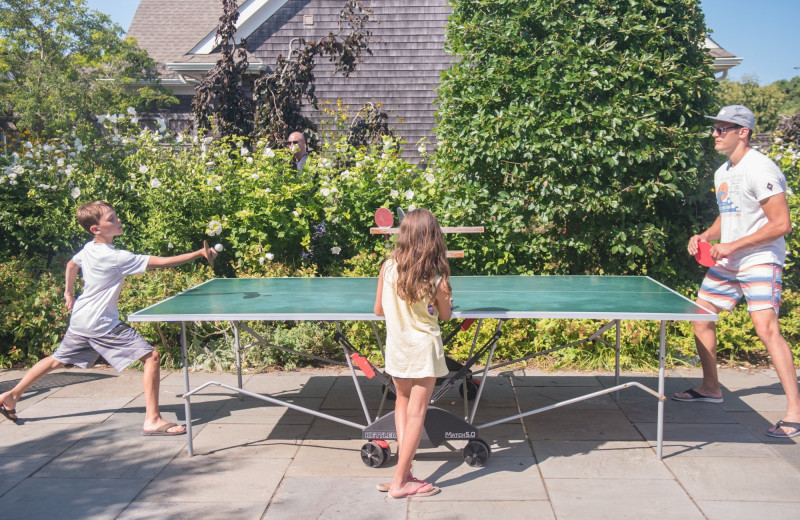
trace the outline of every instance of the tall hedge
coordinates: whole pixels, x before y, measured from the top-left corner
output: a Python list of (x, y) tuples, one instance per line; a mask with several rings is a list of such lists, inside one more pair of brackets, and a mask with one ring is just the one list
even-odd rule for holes
[(533, 0), (525, 2), (502, 0), (461, 0), (453, 3), (453, 14), (447, 26), (447, 42), (455, 63), (443, 74), (439, 94), (437, 167), (452, 174), (454, 183), (444, 194), (453, 221), (487, 225), (487, 233), (479, 239), (462, 239), (467, 252), (463, 267), (480, 272), (651, 274), (667, 282), (684, 278), (696, 269), (684, 251), (688, 237), (709, 223), (714, 201), (705, 178), (710, 172), (708, 157), (713, 148), (704, 114), (713, 109), (713, 71), (703, 46), (705, 25), (696, 0)]

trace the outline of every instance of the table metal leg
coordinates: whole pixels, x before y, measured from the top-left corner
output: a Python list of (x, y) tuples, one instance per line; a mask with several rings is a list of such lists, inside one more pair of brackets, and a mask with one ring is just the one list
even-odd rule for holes
[[(614, 320), (616, 325), (615, 329), (616, 331), (615, 354), (615, 386), (619, 386), (620, 382), (620, 357), (621, 345), (620, 341), (621, 333), (621, 320)], [(619, 391), (615, 394), (615, 398), (618, 402), (619, 398)]]
[(664, 393), (665, 389), (665, 354), (666, 332), (666, 322), (661, 320), (660, 325), (659, 375), (658, 390), (659, 395), (657, 425), (657, 459), (662, 461), (663, 445), (663, 423), (665, 399)]
[(187, 454), (189, 457), (193, 456), (191, 404), (189, 395), (190, 387), (188, 365), (187, 345), (186, 322), (181, 322), (181, 342), (184, 383), (184, 401), (186, 422), (187, 448)]
[[(237, 368), (238, 384), (238, 388), (243, 388), (242, 374), (241, 357), (241, 352), (240, 335), (239, 326), (238, 322), (233, 321), (235, 322), (231, 322), (234, 330), (234, 343), (236, 363)], [(245, 394), (239, 393), (239, 400), (242, 401)]]

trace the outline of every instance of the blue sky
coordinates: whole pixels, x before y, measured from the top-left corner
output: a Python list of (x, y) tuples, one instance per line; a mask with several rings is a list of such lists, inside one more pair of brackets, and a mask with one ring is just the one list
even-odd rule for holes
[[(800, 0), (701, 0), (701, 5), (706, 17), (706, 23), (712, 31), (711, 36), (719, 45), (739, 57), (743, 57), (743, 62), (729, 71), (728, 79), (740, 80), (746, 75), (756, 78), (761, 85), (766, 85), (780, 79), (790, 79), (800, 74)], [(108, 15), (127, 32), (140, 0), (88, 0), (88, 5)]]

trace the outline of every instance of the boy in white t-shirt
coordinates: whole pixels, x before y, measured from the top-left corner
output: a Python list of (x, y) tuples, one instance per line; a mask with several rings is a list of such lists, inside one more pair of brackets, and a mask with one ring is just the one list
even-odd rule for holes
[[(742, 296), (746, 298), (748, 309), (757, 334), (766, 347), (778, 375), (787, 398), (787, 408), (783, 419), (765, 432), (766, 436), (785, 438), (800, 435), (800, 393), (791, 350), (781, 333), (778, 318), (781, 295), (782, 270), (786, 253), (784, 236), (792, 230), (786, 194), (786, 180), (779, 168), (767, 157), (750, 147), (750, 140), (755, 124), (754, 114), (744, 105), (730, 105), (722, 108), (716, 116), (705, 116), (714, 121), (710, 134), (715, 138), (715, 149), (730, 158), (715, 172), (714, 183), (720, 215), (707, 230), (690, 238), (687, 249), (692, 256), (697, 252), (699, 242), (720, 241), (711, 247), (711, 256), (717, 264), (709, 269), (698, 293), (697, 303), (712, 312), (731, 311)], [(714, 322), (693, 322), (696, 344), (703, 371), (703, 380), (700, 386), (675, 394), (672, 399), (687, 402), (696, 401), (722, 403), (723, 398), (716, 367), (716, 330)]]
[[(103, 200), (82, 205), (77, 212), (78, 222), (95, 237), (67, 263), (65, 297), (67, 308), (72, 310), (70, 324), (60, 345), (54, 353), (36, 363), (12, 390), (0, 395), (0, 414), (17, 423), (16, 404), (27, 389), (46, 374), (67, 364), (73, 364), (82, 368), (91, 368), (101, 355), (119, 372), (138, 359), (144, 363), (143, 378), (146, 411), (142, 434), (149, 436), (164, 436), (185, 434), (186, 430), (184, 426), (169, 422), (159, 414), (160, 359), (156, 350), (128, 325), (120, 321), (117, 303), (125, 276), (139, 274), (148, 269), (176, 266), (200, 258), (213, 260), (217, 252), (203, 248), (197, 251), (169, 257), (138, 255), (114, 248), (113, 239), (123, 233), (122, 225), (112, 206)], [(74, 285), (79, 269), (84, 280), (84, 290), (78, 298), (74, 297)]]

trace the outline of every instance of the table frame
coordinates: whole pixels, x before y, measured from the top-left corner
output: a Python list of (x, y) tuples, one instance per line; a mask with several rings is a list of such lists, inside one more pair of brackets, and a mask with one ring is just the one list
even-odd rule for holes
[[(544, 314), (536, 312), (529, 313), (521, 312), (509, 317), (502, 312), (464, 312), (454, 311), (454, 318), (471, 318), (479, 320), (469, 357), (460, 370), (448, 376), (441, 388), (432, 398), (433, 404), (460, 380), (464, 382), (465, 419), (471, 426), (474, 421), (485, 385), (480, 384), (470, 411), (467, 404), (466, 377), (480, 374), (482, 384), (489, 371), (569, 347), (593, 341), (601, 342), (615, 350), (615, 385), (609, 388), (479, 425), (479, 430), (603, 395), (615, 393), (628, 388), (638, 388), (658, 398), (656, 456), (661, 461), (663, 453), (663, 425), (665, 373), (666, 322), (679, 320), (718, 321), (718, 316), (691, 302), (699, 310), (698, 314), (678, 314), (667, 320), (658, 314), (639, 313), (629, 317), (616, 313), (584, 315), (580, 313), (557, 312)], [(230, 321), (234, 330), (234, 345), (237, 367), (238, 387), (215, 381), (209, 381), (194, 389), (189, 384), (186, 323), (210, 319), (206, 316), (185, 314), (147, 316), (143, 313), (155, 305), (128, 316), (130, 321), (165, 321), (180, 322), (184, 386), (183, 398), (185, 406), (188, 456), (193, 456), (191, 396), (210, 386), (220, 386), (238, 393), (241, 399), (244, 395), (342, 424), (365, 431), (380, 418), (386, 395), (386, 391), (374, 420), (370, 416), (351, 356), (354, 349), (341, 332), (340, 321), (371, 321), (377, 344), (383, 349), (375, 322), (382, 321), (381, 317), (346, 313), (335, 320), (327, 320), (322, 316), (312, 316), (284, 318), (293, 321), (314, 320), (334, 322), (337, 330), (336, 336), (344, 352), (346, 364), (269, 343), (244, 322), (259, 319), (255, 316), (243, 315), (241, 320), (218, 318), (214, 321)], [(243, 388), (241, 365), (241, 351), (253, 345), (241, 346), (241, 330), (252, 336), (256, 343), (340, 366), (347, 366), (351, 374), (366, 421), (364, 425), (280, 400), (268, 395), (251, 393)], [(521, 358), (492, 365), (494, 354), (503, 324), (510, 319), (538, 319), (542, 318), (610, 320), (588, 337)], [(619, 383), (621, 340), (620, 326), (623, 319), (659, 321), (659, 355), (658, 390), (653, 390), (638, 382)], [(489, 340), (481, 346), (476, 345), (483, 321), (488, 318), (498, 319), (495, 332)], [(472, 374), (471, 369), (477, 361), (488, 354), (486, 367)], [(603, 335), (612, 328), (616, 329), (615, 342), (611, 344), (603, 339)], [(665, 286), (651, 279), (656, 284), (677, 295)]]

